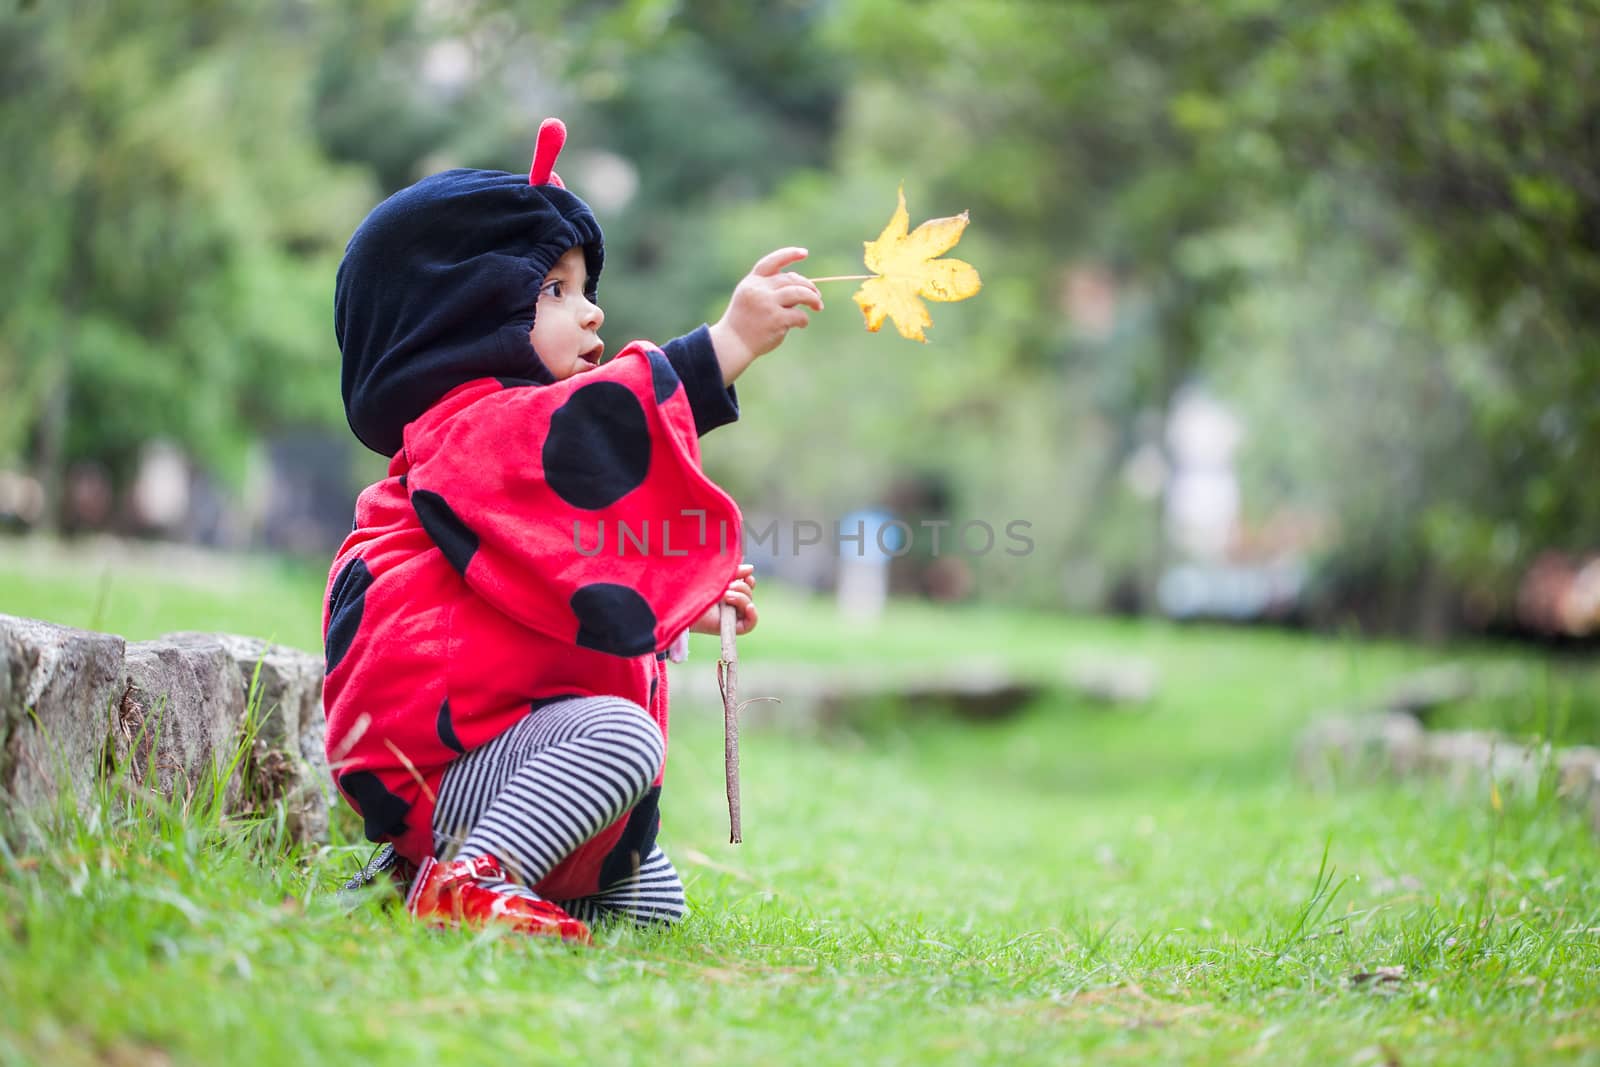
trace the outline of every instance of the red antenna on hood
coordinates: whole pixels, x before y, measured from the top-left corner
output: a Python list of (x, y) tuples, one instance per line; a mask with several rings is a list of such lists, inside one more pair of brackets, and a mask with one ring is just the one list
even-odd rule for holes
[(551, 117), (542, 121), (538, 133), (535, 152), (529, 174), (529, 185), (551, 185), (565, 189), (564, 183), (553, 170), (556, 160), (566, 141), (567, 131), (563, 122), (558, 118)]

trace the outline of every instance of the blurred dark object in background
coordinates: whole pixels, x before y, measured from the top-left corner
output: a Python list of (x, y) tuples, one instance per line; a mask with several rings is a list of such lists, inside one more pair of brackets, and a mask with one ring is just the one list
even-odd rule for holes
[(297, 555), (324, 556), (337, 548), (351, 528), (354, 499), (349, 487), (352, 448), (346, 437), (330, 431), (308, 430), (303, 432), (275, 436), (266, 443), (266, 490), (258, 540), (262, 547)]

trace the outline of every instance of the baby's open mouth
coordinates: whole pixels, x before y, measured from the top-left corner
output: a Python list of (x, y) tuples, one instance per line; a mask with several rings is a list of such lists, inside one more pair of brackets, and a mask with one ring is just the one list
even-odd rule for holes
[(605, 350), (603, 343), (597, 343), (594, 347), (581, 353), (579, 358), (592, 369), (600, 364), (604, 356)]

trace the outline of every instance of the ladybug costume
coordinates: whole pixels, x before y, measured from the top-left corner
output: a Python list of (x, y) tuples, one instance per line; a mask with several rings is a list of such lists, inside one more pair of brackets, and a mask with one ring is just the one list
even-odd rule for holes
[[(635, 341), (602, 367), (557, 382), (528, 340), (541, 283), (558, 258), (574, 246), (583, 248), (592, 300), (603, 262), (602, 233), (592, 213), (552, 172), (565, 129), (547, 121), (529, 177), (481, 170), (449, 170), (402, 190), (376, 207), (353, 235), (338, 273), (334, 319), (343, 359), (342, 389), (351, 428), (368, 447), (391, 458), (386, 477), (359, 494), (353, 529), (333, 562), (325, 607), (327, 754), (339, 791), (363, 818), (365, 833), (419, 866), (434, 855), (433, 809), (446, 768), (551, 703), (570, 697), (618, 696), (643, 707), (665, 737), (669, 718), (665, 652), (726, 591), (740, 564), (738, 507), (700, 469), (698, 437), (739, 414), (704, 327), (661, 347)], [(649, 855), (658, 825), (657, 789), (551, 869), (532, 889), (546, 899), (579, 899), (596, 892), (620, 858)]]

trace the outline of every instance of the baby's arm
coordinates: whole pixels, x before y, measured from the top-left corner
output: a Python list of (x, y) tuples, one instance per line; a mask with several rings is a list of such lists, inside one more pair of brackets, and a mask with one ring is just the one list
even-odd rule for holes
[(806, 257), (807, 252), (804, 248), (786, 247), (771, 252), (758, 261), (747, 276), (737, 284), (726, 312), (709, 330), (725, 385), (730, 385), (755, 359), (779, 346), (790, 328), (804, 328), (809, 322), (804, 306), (819, 311), (824, 307), (819, 291), (811, 281), (799, 273), (783, 271), (783, 267)]

